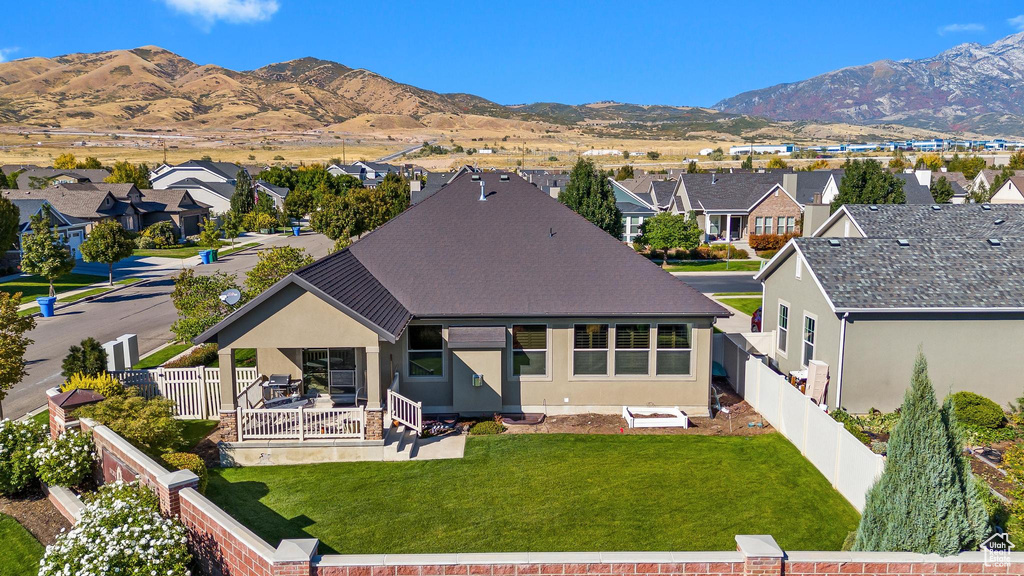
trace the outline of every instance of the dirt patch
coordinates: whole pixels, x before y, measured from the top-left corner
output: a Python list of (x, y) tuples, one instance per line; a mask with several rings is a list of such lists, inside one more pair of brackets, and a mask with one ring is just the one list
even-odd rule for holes
[(214, 429), (193, 448), (189, 451), (201, 457), (208, 468), (220, 467), (220, 452), (217, 444), (222, 441), (227, 442), (237, 441), (237, 438), (232, 438), (223, 432), (220, 424)]
[(0, 512), (14, 518), (23, 526), (39, 541), (44, 545), (50, 545), (54, 543), (58, 534), (63, 530), (69, 530), (71, 525), (56, 509), (40, 491), (16, 498), (0, 497)]
[(991, 487), (1004, 496), (1008, 496), (1012, 487), (1004, 475), (997, 470), (973, 456), (969, 456), (972, 470), (975, 475), (980, 477)]

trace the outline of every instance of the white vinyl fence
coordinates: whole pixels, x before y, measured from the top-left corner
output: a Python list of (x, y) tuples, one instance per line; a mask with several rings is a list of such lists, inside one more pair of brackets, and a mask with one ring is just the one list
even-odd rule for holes
[(726, 368), (737, 392), (774, 427), (800, 450), (803, 454), (858, 511), (863, 511), (866, 493), (883, 471), (885, 458), (874, 453), (797, 389), (789, 384), (785, 377), (774, 371), (763, 361), (763, 357), (746, 351), (747, 344), (733, 340), (742, 336), (730, 335), (725, 341)]
[[(201, 366), (188, 368), (159, 368), (148, 370), (117, 371), (111, 374), (126, 386), (133, 386), (139, 389), (141, 395), (146, 398), (161, 396), (172, 400), (175, 404), (175, 416), (184, 419), (219, 419), (220, 399), (220, 368), (209, 368)], [(236, 368), (236, 389), (242, 390), (258, 378), (257, 369), (252, 367)]]
[(365, 415), (363, 407), (347, 408), (256, 409), (238, 408), (238, 425), (239, 441), (250, 440), (272, 440), (343, 439), (364, 439)]

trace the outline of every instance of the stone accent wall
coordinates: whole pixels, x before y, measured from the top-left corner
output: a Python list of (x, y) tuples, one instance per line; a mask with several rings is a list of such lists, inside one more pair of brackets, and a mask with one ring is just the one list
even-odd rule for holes
[(381, 440), (384, 438), (383, 415), (383, 410), (367, 410), (365, 414), (366, 425), (365, 436), (365, 440)]
[(219, 420), (218, 431), (222, 439), (227, 442), (233, 442), (238, 440), (238, 433), (237, 412), (232, 410), (221, 410), (219, 413)]
[(789, 196), (784, 192), (780, 190), (777, 195), (773, 194), (766, 198), (749, 213), (748, 230), (749, 234), (757, 234), (756, 225), (756, 217), (772, 217), (772, 232), (765, 231), (761, 233), (777, 233), (778, 217), (793, 217), (795, 221), (795, 232), (800, 233), (801, 210), (799, 205)]

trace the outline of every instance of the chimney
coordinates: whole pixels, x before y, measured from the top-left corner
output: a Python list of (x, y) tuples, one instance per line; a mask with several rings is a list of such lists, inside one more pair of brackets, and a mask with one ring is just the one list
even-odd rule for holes
[(481, 201), (486, 201), (485, 186), (484, 182), (481, 178), (480, 183), (480, 196), (478, 200)]
[(783, 173), (783, 179), (782, 186), (791, 196), (796, 197), (797, 193), (797, 188), (798, 174), (794, 172), (792, 173)]
[(417, 178), (410, 180), (410, 192), (417, 192), (421, 191), (422, 185), (422, 181)]

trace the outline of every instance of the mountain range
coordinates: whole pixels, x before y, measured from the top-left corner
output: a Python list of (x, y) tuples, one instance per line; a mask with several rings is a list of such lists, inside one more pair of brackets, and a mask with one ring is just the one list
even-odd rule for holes
[(93, 129), (222, 129), (309, 130), (345, 123), (346, 129), (360, 126), (437, 127), (457, 116), (503, 119), (575, 128), (594, 135), (643, 138), (717, 138), (755, 133), (771, 138), (813, 133), (813, 123), (848, 123), (866, 126), (859, 134), (868, 138), (882, 125), (900, 124), (920, 129), (1009, 135), (1024, 133), (1024, 35), (1019, 33), (987, 46), (965, 44), (924, 60), (885, 61), (838, 70), (803, 81), (752, 91), (719, 102), (714, 108), (601, 102), (573, 105), (546, 102), (508, 106), (466, 93), (440, 93), (403, 84), (370, 71), (310, 57), (269, 65), (251, 71), (235, 71), (214, 65), (200, 65), (157, 46), (46, 58), (34, 57), (0, 63), (0, 124)]
[(787, 121), (845, 122), (861, 124), (894, 123), (949, 132), (973, 132), (997, 135), (1024, 134), (1024, 31), (1006, 37), (986, 46), (974, 43), (961, 44), (932, 57), (916, 60), (883, 60), (864, 65), (844, 68), (797, 82), (782, 84), (747, 92), (722, 100), (713, 107), (717, 110)]

